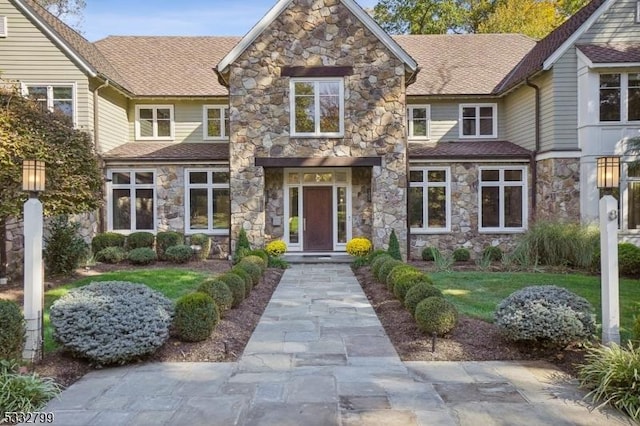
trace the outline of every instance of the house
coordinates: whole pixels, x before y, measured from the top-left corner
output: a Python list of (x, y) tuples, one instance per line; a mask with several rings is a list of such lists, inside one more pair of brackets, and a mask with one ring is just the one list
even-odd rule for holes
[[(509, 248), (534, 220), (547, 219), (592, 222), (597, 216), (596, 157), (625, 154), (625, 141), (640, 131), (640, 2), (633, 0), (593, 0), (541, 42), (515, 34), (389, 36), (352, 0), (281, 0), (243, 37), (141, 37), (111, 36), (92, 44), (30, 0), (0, 0), (0, 66), (3, 78), (19, 81), (25, 93), (36, 97), (48, 107), (71, 115), (76, 126), (91, 133), (105, 166), (105, 210), (85, 217), (86, 229), (121, 232), (170, 230), (211, 235), (224, 257), (233, 246), (242, 227), (256, 246), (281, 237), (292, 252), (312, 253), (343, 252), (351, 237), (368, 236), (376, 247), (384, 247), (394, 229), (405, 255), (417, 256), (426, 245), (448, 250), (465, 246), (477, 255), (489, 244)], [(640, 234), (640, 177), (623, 164), (620, 190), (621, 238), (634, 241)]]

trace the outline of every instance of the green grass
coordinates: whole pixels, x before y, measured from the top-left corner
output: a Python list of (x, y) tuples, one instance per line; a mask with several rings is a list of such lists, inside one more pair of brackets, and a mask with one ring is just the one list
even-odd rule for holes
[(58, 348), (52, 337), (52, 328), (49, 321), (49, 309), (54, 302), (72, 289), (86, 285), (92, 282), (103, 281), (126, 281), (144, 284), (161, 293), (171, 300), (176, 300), (181, 296), (195, 290), (207, 275), (202, 273), (181, 269), (139, 269), (141, 270), (119, 271), (106, 273), (81, 279), (45, 292), (45, 312), (44, 316), (45, 326), (44, 332), (45, 338), (45, 353)]
[[(599, 277), (576, 274), (523, 273), (456, 272), (451, 273), (431, 273), (435, 286), (442, 290), (446, 297), (455, 304), (462, 314), (492, 322), (495, 308), (502, 300), (515, 291), (531, 285), (555, 285), (571, 291), (587, 299), (595, 308), (598, 323), (601, 324), (601, 293)], [(630, 339), (634, 315), (640, 314), (640, 280), (621, 279), (619, 284), (620, 296), (620, 305), (621, 337), (623, 341)]]

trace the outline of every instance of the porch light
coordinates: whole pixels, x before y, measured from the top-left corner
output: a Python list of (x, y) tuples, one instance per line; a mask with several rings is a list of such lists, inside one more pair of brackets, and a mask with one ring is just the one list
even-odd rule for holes
[(45, 164), (43, 161), (35, 160), (23, 160), (23, 191), (31, 193), (37, 193), (45, 191)]
[(620, 157), (601, 157), (597, 159), (597, 188), (616, 188), (619, 186), (620, 174)]

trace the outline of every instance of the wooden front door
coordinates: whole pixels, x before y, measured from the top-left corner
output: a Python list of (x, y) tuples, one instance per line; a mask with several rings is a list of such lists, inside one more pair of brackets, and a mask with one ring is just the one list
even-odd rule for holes
[(332, 201), (333, 187), (303, 187), (304, 239), (304, 251), (333, 251), (333, 208)]

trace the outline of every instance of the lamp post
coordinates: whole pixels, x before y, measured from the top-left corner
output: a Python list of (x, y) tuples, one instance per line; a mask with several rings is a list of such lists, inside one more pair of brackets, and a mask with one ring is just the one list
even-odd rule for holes
[(24, 205), (24, 312), (26, 323), (26, 340), (22, 358), (31, 361), (40, 360), (42, 355), (42, 328), (43, 310), (44, 280), (42, 254), (43, 246), (43, 207), (37, 195), (45, 189), (45, 162), (36, 160), (23, 160), (23, 191), (29, 192), (29, 198)]
[[(606, 345), (613, 343), (620, 344), (619, 323), (619, 291), (618, 256), (618, 202), (612, 195), (604, 195), (599, 202), (599, 212), (601, 259), (601, 288), (602, 310), (602, 343)], [(619, 188), (620, 162), (620, 157), (602, 157), (597, 159), (597, 188)]]

